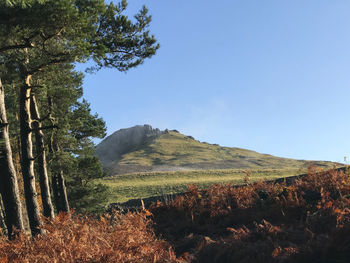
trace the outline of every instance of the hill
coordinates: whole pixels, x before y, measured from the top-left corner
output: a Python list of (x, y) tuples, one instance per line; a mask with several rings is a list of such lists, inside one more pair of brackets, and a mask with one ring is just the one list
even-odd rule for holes
[(104, 167), (111, 174), (121, 174), (138, 172), (161, 171), (197, 170), (220, 169), (256, 169), (267, 168), (271, 169), (300, 168), (306, 168), (310, 163), (316, 166), (326, 168), (332, 167), (335, 163), (323, 161), (314, 161), (298, 160), (278, 157), (267, 154), (258, 153), (254, 151), (232, 147), (223, 147), (216, 144), (211, 144), (204, 142), (197, 141), (193, 137), (184, 135), (175, 130), (171, 131), (167, 130), (161, 131), (158, 129), (154, 129), (149, 125), (139, 125), (126, 129), (122, 129), (109, 136), (100, 143), (96, 148), (96, 154), (100, 159)]

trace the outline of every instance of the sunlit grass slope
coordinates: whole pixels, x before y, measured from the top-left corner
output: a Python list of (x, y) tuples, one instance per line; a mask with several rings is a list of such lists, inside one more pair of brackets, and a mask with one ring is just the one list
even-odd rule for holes
[[(190, 137), (174, 131), (170, 132), (145, 142), (141, 147), (123, 155), (117, 165), (126, 167), (129, 166), (140, 166), (144, 167), (157, 166), (164, 166), (184, 168), (203, 169), (228, 169), (233, 168), (254, 169), (267, 168), (271, 169), (276, 168), (307, 168), (309, 161), (276, 157), (271, 155), (258, 153), (254, 151), (239, 148), (223, 147), (216, 145), (200, 142)], [(324, 167), (333, 167), (331, 162), (313, 161), (313, 165)]]
[[(101, 182), (109, 186), (111, 190), (110, 202), (124, 202), (131, 199), (144, 198), (185, 192), (189, 184), (195, 184), (202, 188), (219, 183), (242, 183), (248, 169), (251, 174), (251, 181), (266, 180), (295, 175), (305, 172), (310, 163), (323, 168), (332, 168), (335, 164), (330, 162), (297, 160), (277, 157), (266, 154), (261, 154), (253, 151), (237, 148), (223, 147), (198, 141), (175, 131), (170, 131), (155, 138), (149, 138), (139, 147), (122, 155), (118, 163), (119, 168), (124, 166), (125, 170), (119, 170), (119, 174), (101, 180)], [(150, 172), (144, 172), (145, 167), (149, 167)]]
[[(211, 185), (221, 183), (233, 183), (238, 184), (243, 183), (244, 178), (247, 177), (247, 172), (243, 169), (228, 169), (224, 170), (212, 170), (190, 171), (162, 172), (155, 172), (119, 175), (100, 180), (100, 182), (110, 187), (111, 191), (109, 203), (129, 201), (131, 199), (145, 198), (155, 196), (164, 196), (177, 193), (186, 192), (189, 184), (196, 184), (201, 188), (205, 188)], [(296, 175), (306, 171), (296, 168), (291, 168), (287, 169), (251, 169), (249, 178), (250, 182), (262, 180), (270, 180), (278, 178)]]

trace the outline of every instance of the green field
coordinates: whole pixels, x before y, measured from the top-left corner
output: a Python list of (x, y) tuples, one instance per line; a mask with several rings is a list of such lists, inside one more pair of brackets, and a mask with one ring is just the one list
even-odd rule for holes
[[(191, 171), (161, 172), (156, 172), (129, 174), (119, 175), (99, 180), (99, 182), (109, 186), (111, 190), (109, 203), (130, 201), (130, 199), (145, 198), (153, 196), (161, 196), (169, 194), (180, 193), (186, 191), (189, 184), (195, 184), (202, 188), (204, 188), (217, 183), (231, 183), (238, 184), (242, 183), (246, 174), (246, 170), (240, 169), (228, 169), (224, 170), (213, 170)], [(284, 177), (296, 175), (303, 173), (305, 170), (289, 168), (291, 169), (250, 169), (250, 181), (269, 180)]]

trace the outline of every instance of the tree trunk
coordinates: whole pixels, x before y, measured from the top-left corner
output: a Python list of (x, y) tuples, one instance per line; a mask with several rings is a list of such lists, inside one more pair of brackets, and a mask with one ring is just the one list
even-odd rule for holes
[(24, 187), (27, 210), (28, 217), (32, 235), (42, 234), (42, 230), (39, 228), (41, 224), (39, 205), (38, 205), (36, 188), (35, 183), (34, 166), (34, 162), (32, 146), (32, 122), (30, 110), (30, 96), (31, 90), (30, 83), (31, 77), (29, 74), (25, 79), (25, 84), (21, 87), (20, 92), (20, 125), (21, 147), (21, 165)]
[(62, 211), (67, 212), (69, 212), (70, 211), (68, 199), (66, 188), (65, 181), (62, 169), (57, 175), (58, 187), (58, 189), (61, 201), (61, 205)]
[[(56, 209), (57, 209), (57, 213), (62, 212), (68, 212), (70, 211), (69, 204), (64, 177), (63, 172), (60, 168), (59, 171), (55, 173), (52, 177), (52, 181), (53, 191)], [(54, 138), (54, 134), (51, 134), (51, 136), (50, 140), (48, 144), (49, 153), (52, 154), (55, 152), (59, 152), (60, 148), (57, 142)], [(48, 97), (49, 115), (49, 119), (51, 122), (52, 126), (55, 126), (55, 120), (51, 114), (53, 102), (51, 97)]]
[(4, 207), (1, 195), (0, 193), (0, 235), (8, 235), (7, 228), (5, 220), (5, 214)]
[(4, 89), (0, 79), (0, 132), (1, 148), (3, 156), (1, 156), (1, 172), (0, 176), (1, 186), (1, 193), (5, 210), (6, 223), (9, 237), (11, 237), (13, 233), (13, 227), (21, 231), (25, 229), (24, 228), (22, 213), (22, 209), (19, 192), (17, 176), (13, 161), (11, 145), (10, 146), (9, 132), (4, 97), (5, 99)]
[(42, 129), (41, 131), (42, 125), (41, 127), (40, 117), (36, 100), (35, 95), (31, 95), (31, 115), (33, 120), (32, 127), (35, 134), (36, 142), (36, 152), (38, 164), (38, 169), (41, 194), (43, 209), (43, 214), (47, 217), (54, 218), (54, 211), (51, 199), (50, 189), (47, 168), (46, 155), (44, 141), (44, 135)]
[(52, 183), (53, 193), (54, 197), (55, 205), (57, 212), (58, 213), (62, 211), (63, 211), (58, 190), (58, 179), (56, 174), (52, 176)]
[(62, 212), (69, 212), (70, 210), (67, 194), (64, 177), (63, 172), (64, 171), (60, 171), (54, 175), (52, 180), (53, 186), (53, 190), (54, 194), (57, 213)]

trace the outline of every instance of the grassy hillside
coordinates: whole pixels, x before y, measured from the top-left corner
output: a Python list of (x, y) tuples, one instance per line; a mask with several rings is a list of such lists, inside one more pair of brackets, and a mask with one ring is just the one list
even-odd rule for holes
[[(254, 169), (267, 168), (271, 169), (290, 168), (307, 168), (309, 161), (291, 159), (285, 158), (281, 158), (266, 154), (262, 154), (249, 150), (237, 148), (223, 147), (216, 145), (200, 142), (188, 136), (172, 131), (168, 133), (163, 134), (156, 138), (147, 141), (140, 147), (123, 155), (119, 161), (118, 166), (132, 169), (138, 167), (142, 171), (148, 167), (153, 167), (152, 170), (157, 170), (157, 165), (159, 170), (183, 169), (228, 169), (233, 168)], [(314, 161), (313, 165), (324, 167), (332, 167), (332, 163), (328, 162)]]
[[(295, 175), (305, 172), (310, 163), (321, 168), (332, 168), (335, 164), (330, 162), (297, 160), (277, 157), (271, 155), (258, 153), (254, 151), (238, 148), (223, 147), (216, 145), (200, 142), (189, 136), (184, 135), (175, 131), (162, 132), (159, 136), (146, 137), (143, 142), (134, 147), (129, 148), (126, 153), (120, 155), (110, 168), (112, 176), (99, 181), (111, 188), (110, 202), (123, 202), (133, 199), (144, 198), (179, 193), (186, 191), (189, 184), (195, 184), (202, 188), (208, 187), (214, 184), (223, 183), (242, 183), (248, 169), (251, 173), (251, 181), (266, 180)], [(112, 149), (113, 144), (109, 143), (105, 149)], [(122, 132), (127, 133), (128, 129)]]
[[(189, 184), (195, 184), (202, 189), (218, 183), (231, 183), (238, 184), (242, 183), (247, 174), (245, 170), (241, 169), (228, 169), (224, 170), (212, 170), (190, 171), (160, 172), (155, 172), (128, 174), (109, 177), (100, 180), (98, 181), (112, 188), (109, 201), (110, 203), (123, 202), (133, 199), (145, 198), (155, 196), (165, 196), (171, 194), (181, 193), (187, 191)], [(296, 175), (305, 172), (305, 170), (294, 168), (287, 169), (256, 169), (250, 170), (249, 180), (252, 182), (262, 180), (270, 180), (278, 178)]]

